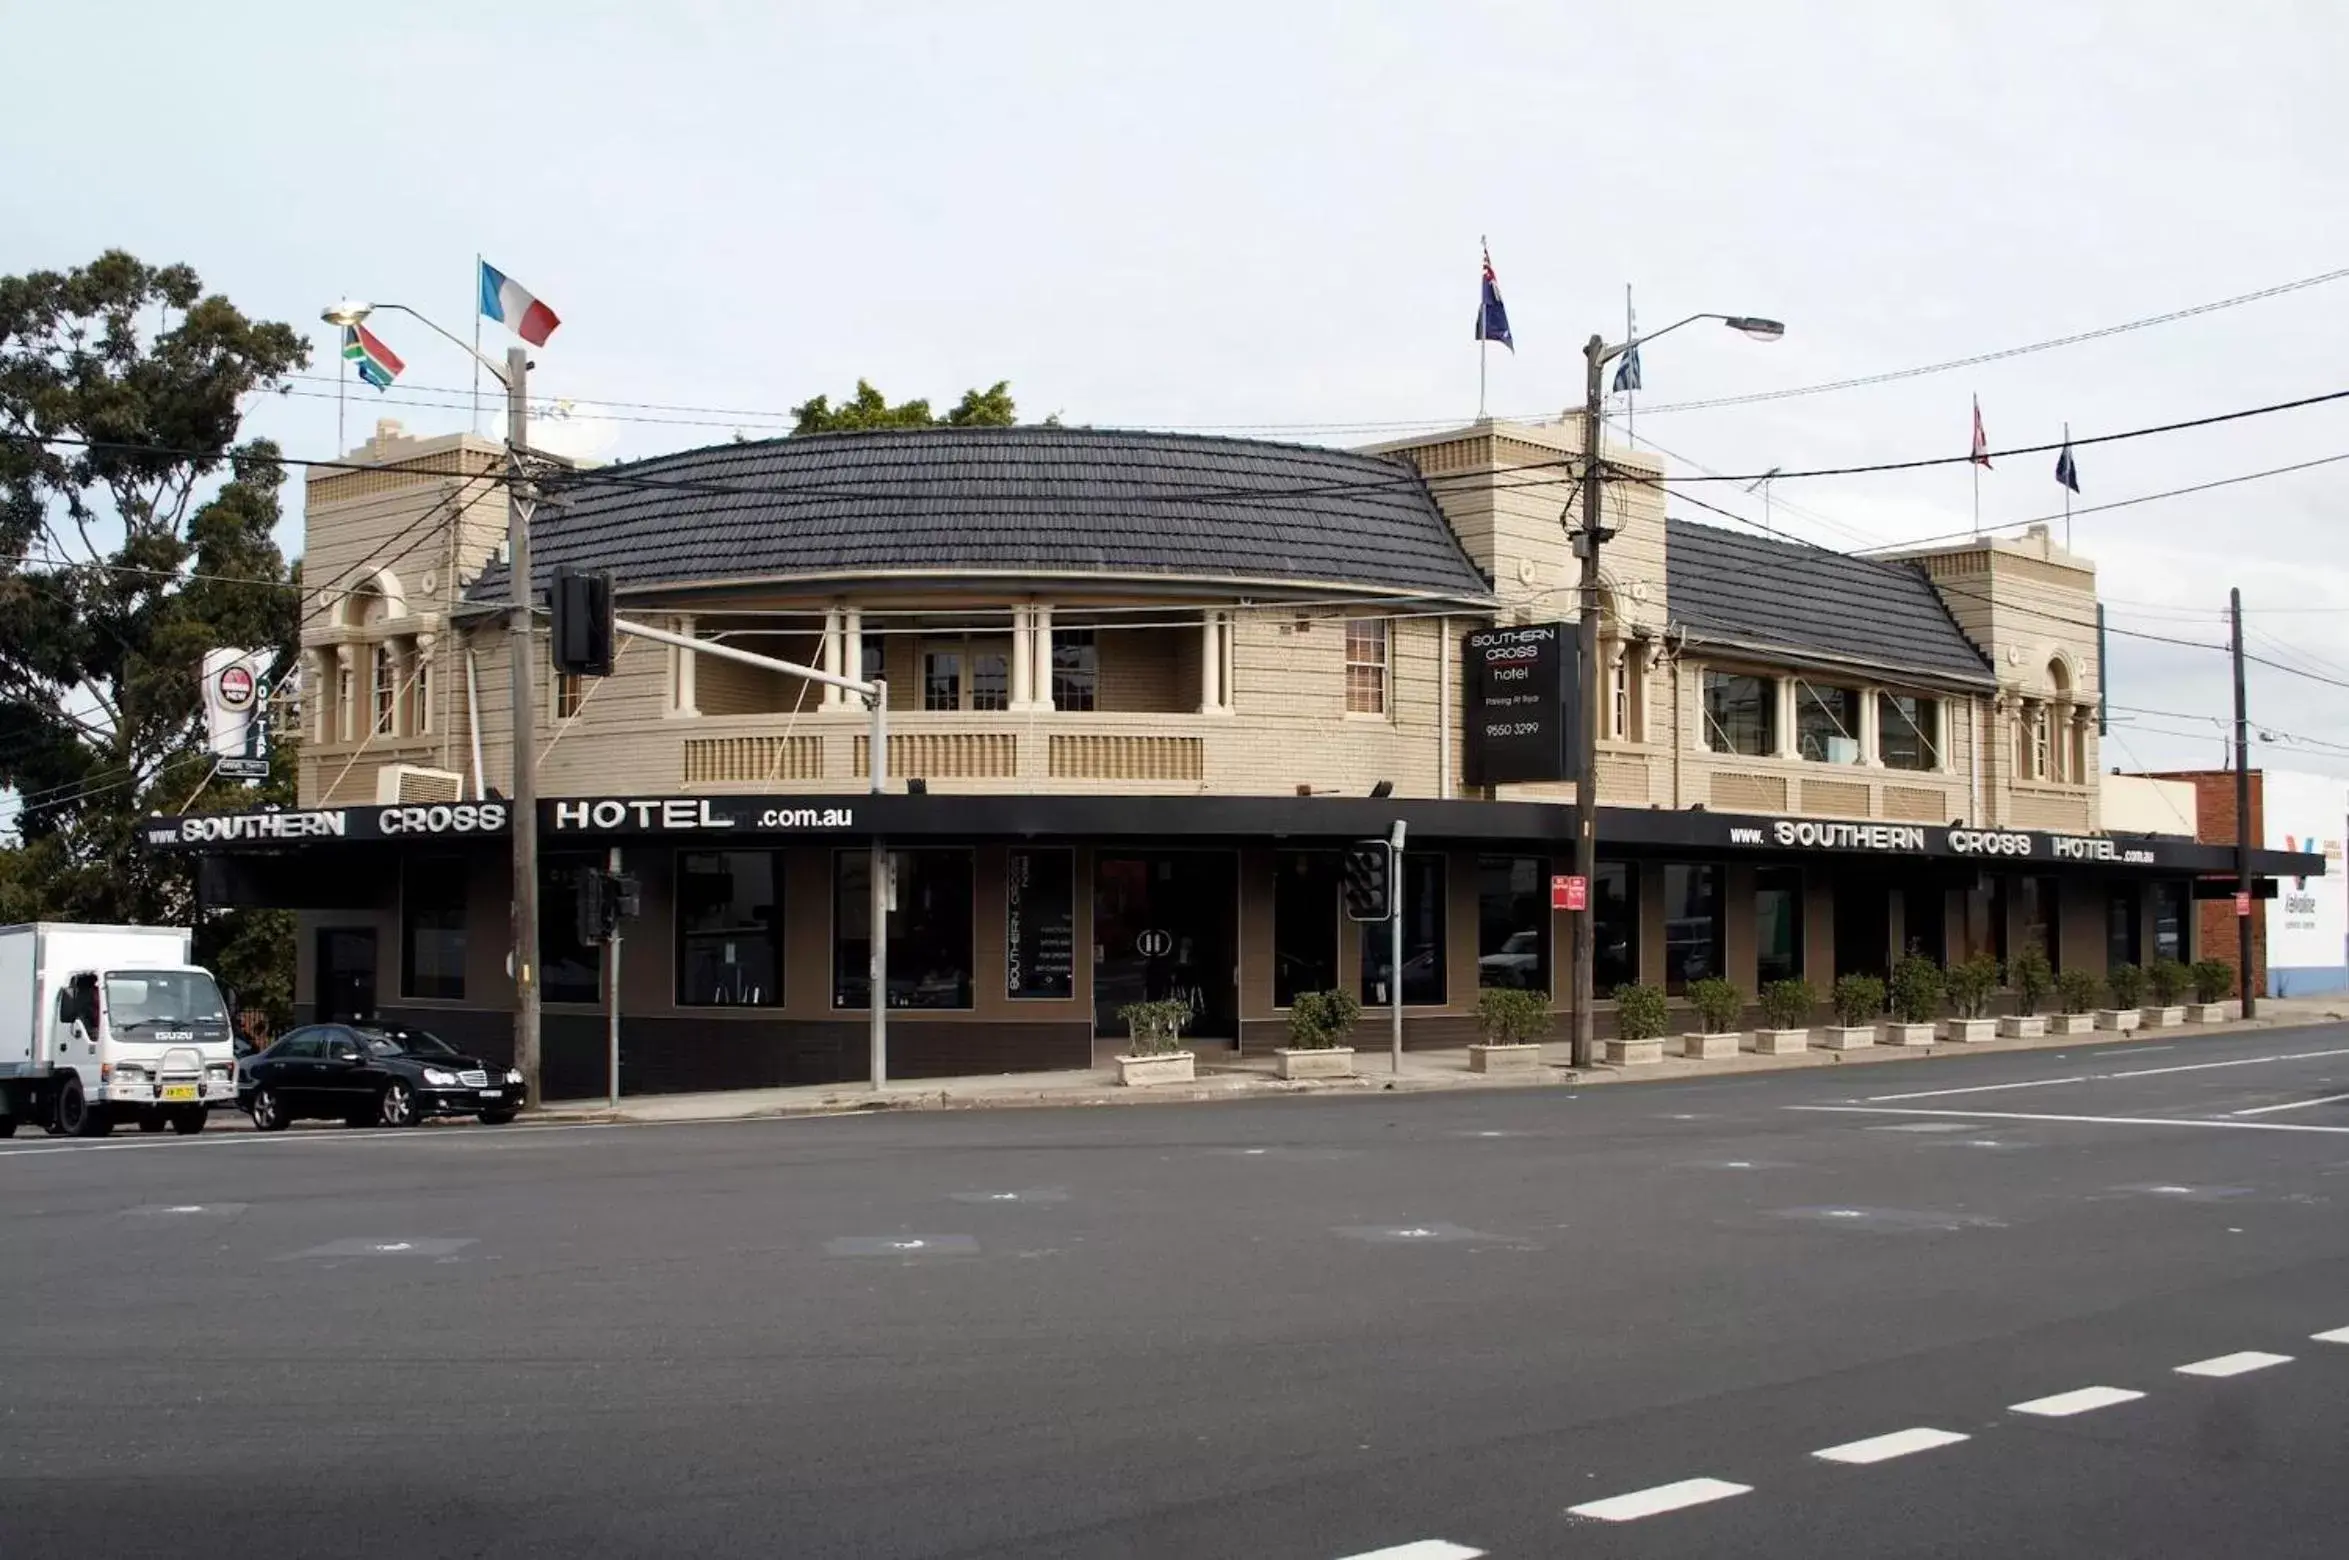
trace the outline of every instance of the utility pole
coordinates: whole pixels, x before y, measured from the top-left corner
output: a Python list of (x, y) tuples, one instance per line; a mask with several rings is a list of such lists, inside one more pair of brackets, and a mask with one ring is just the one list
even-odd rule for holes
[[(1579, 617), (1577, 627), (1579, 698), (1578, 728), (1574, 735), (1576, 781), (1574, 871), (1588, 885), (1596, 880), (1597, 736), (1601, 694), (1599, 676), (1600, 548), (1607, 534), (1601, 522), (1602, 482), (1600, 436), (1604, 365), (1609, 355), (1604, 338), (1594, 334), (1586, 344), (1586, 394), (1582, 420), (1581, 526), (1573, 535), (1580, 560)], [(1592, 912), (1587, 908), (1572, 914), (1572, 1066), (1585, 1069), (1596, 1063), (1594, 988), (1595, 943)]]
[(2230, 589), (2231, 652), (2234, 710), (2235, 782), (2238, 953), (2242, 1017), (2248, 1019), (2256, 1015), (2253, 923), (2247, 911), (2254, 886), (2251, 869), (2250, 796), (2244, 650), (2240, 587)]
[(528, 443), (526, 377), (529, 365), (525, 349), (514, 346), (506, 357), (508, 530), (507, 539), (511, 601), (508, 629), (508, 650), (511, 672), (512, 939), (515, 983), (514, 1062), (523, 1075), (528, 1107), (541, 1105), (541, 1007), (539, 977), (539, 887), (536, 804), (534, 691), (537, 663), (534, 654), (530, 525), (535, 500), (526, 479), (525, 454)]
[(1404, 1041), (1404, 1006), (1403, 983), (1404, 951), (1404, 849), (1407, 821), (1398, 819), (1393, 823), (1390, 838), (1389, 906), (1390, 966), (1390, 1072), (1400, 1075)]

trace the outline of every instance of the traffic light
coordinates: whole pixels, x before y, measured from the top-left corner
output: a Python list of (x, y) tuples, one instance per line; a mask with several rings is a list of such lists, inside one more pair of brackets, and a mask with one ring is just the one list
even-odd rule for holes
[(567, 674), (599, 677), (611, 674), (614, 652), (614, 608), (611, 577), (608, 572), (576, 569), (566, 565), (555, 568), (550, 594), (552, 659), (556, 670)]
[(1393, 849), (1386, 840), (1369, 839), (1351, 842), (1343, 851), (1341, 861), (1342, 893), (1348, 918), (1359, 922), (1383, 922), (1392, 914)]
[(593, 946), (604, 941), (608, 934), (606, 918), (607, 892), (606, 874), (597, 867), (580, 868), (576, 875), (576, 939), (581, 946)]

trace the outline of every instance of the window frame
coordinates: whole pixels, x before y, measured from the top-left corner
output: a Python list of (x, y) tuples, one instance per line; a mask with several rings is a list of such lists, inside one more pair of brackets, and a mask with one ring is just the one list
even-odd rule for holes
[[(581, 944), (575, 936), (577, 913), (577, 873), (582, 870), (604, 870), (605, 853), (592, 850), (543, 851), (540, 856), (539, 931), (539, 968), (537, 972), (542, 1003), (593, 1006), (603, 1001), (604, 943)], [(591, 980), (587, 995), (557, 995), (547, 976), (552, 965), (547, 949), (558, 946), (568, 951), (583, 948), (590, 954)], [(567, 983), (562, 989), (567, 993), (579, 989)], [(549, 936), (550, 924), (557, 936)], [(554, 913), (559, 902), (562, 913)]]
[(370, 646), (371, 675), (370, 720), (369, 734), (387, 736), (398, 735), (398, 709), (401, 678), (398, 673), (398, 658), (391, 641), (378, 641)]
[[(978, 938), (976, 851), (973, 846), (944, 844), (890, 849), (893, 868), (898, 858), (913, 856), (953, 856), (962, 858), (966, 877), (965, 930), (962, 999), (961, 1003), (894, 1006), (887, 1009), (891, 1015), (974, 1011), (978, 1004), (977, 942)], [(843, 973), (841, 963), (843, 908), (841, 876), (843, 864), (852, 857), (869, 874), (872, 854), (869, 848), (841, 847), (833, 849), (830, 879), (830, 947), (829, 1011), (870, 1013), (873, 994), (868, 986), (866, 1005), (851, 1005), (841, 1002)], [(906, 915), (907, 873), (900, 871), (898, 907), (885, 917), (881, 935), (888, 936), (887, 920)], [(893, 974), (902, 967), (893, 941), (889, 963)], [(859, 977), (869, 982), (869, 941), (865, 971)], [(869, 896), (869, 880), (864, 891)]]
[[(1720, 862), (1670, 861), (1663, 863), (1665, 989), (1668, 995), (1683, 995), (1690, 980), (1724, 976), (1726, 960), (1726, 866)], [(1707, 970), (1694, 976), (1676, 972), (1673, 950), (1677, 946), (1685, 946), (1688, 939), (1675, 940), (1671, 931), (1675, 923), (1687, 923), (1699, 917), (1673, 914), (1684, 897), (1673, 893), (1674, 872), (1709, 875), (1712, 887), (1710, 912), (1708, 916), (1711, 956)]]
[[(788, 1003), (787, 938), (789, 894), (787, 853), (779, 849), (737, 846), (673, 850), (671, 854), (672, 910), (671, 945), (673, 1006), (683, 1010), (757, 1011), (784, 1007)], [(688, 996), (689, 956), (688, 939), (726, 938), (746, 941), (759, 927), (689, 929), (687, 896), (688, 860), (696, 857), (728, 859), (730, 880), (732, 858), (766, 858), (769, 876), (769, 921), (763, 929), (772, 961), (772, 993), (750, 1001), (698, 1000)]]
[[(1877, 760), (1880, 767), (1905, 773), (1935, 773), (1943, 769), (1942, 701), (1935, 696), (1880, 689), (1878, 693), (1877, 728)], [(1885, 734), (1895, 727), (1884, 718), (1888, 714), (1898, 716), (1925, 762), (1915, 764), (1895, 761), (1885, 744)], [(1928, 713), (1932, 729), (1930, 735), (1924, 730)], [(1914, 709), (1902, 709), (1904, 701)]]
[[(1295, 996), (1304, 992), (1340, 989), (1342, 984), (1339, 975), (1343, 917), (1339, 853), (1332, 849), (1276, 848), (1273, 853), (1272, 907), (1269, 970), (1271, 981), (1271, 1006), (1275, 1013), (1286, 1013), (1293, 1008)], [(1283, 907), (1284, 887), (1301, 878), (1307, 883), (1325, 871), (1327, 880), (1326, 923), (1329, 985), (1292, 989), (1286, 1002), (1282, 995)], [(1301, 872), (1293, 870), (1301, 862), (1306, 869)]]
[[(1774, 980), (1805, 980), (1807, 965), (1807, 877), (1801, 865), (1756, 867), (1753, 880), (1753, 915), (1756, 962), (1756, 990)], [(1791, 894), (1792, 964), (1772, 971), (1763, 939), (1762, 898), (1766, 894)]]
[[(1837, 683), (1814, 683), (1804, 677), (1795, 679), (1794, 756), (1807, 762), (1846, 767), (1860, 764), (1864, 757), (1861, 741), (1861, 724), (1865, 701), (1860, 688)], [(1817, 711), (1832, 730), (1818, 733), (1819, 752), (1815, 757), (1808, 747), (1814, 734), (1805, 728)], [(1839, 761), (1828, 755), (1827, 743), (1838, 738), (1851, 742), (1852, 758)], [(1829, 697), (1839, 695), (1848, 702), (1848, 726), (1830, 706)]]
[[(1771, 676), (1708, 666), (1702, 669), (1699, 691), (1701, 740), (1706, 751), (1745, 758), (1768, 758), (1777, 756), (1777, 679)], [(1751, 683), (1757, 690), (1760, 733), (1759, 748), (1749, 751), (1731, 743), (1729, 730), (1715, 713), (1714, 693), (1717, 686), (1733, 682)]]
[[(398, 877), (399, 988), (402, 1000), (463, 1001), (466, 994), (466, 970), (469, 959), (470, 865), (464, 856), (438, 852), (418, 852), (401, 858)], [(417, 974), (415, 923), (412, 916), (415, 904), (412, 872), (426, 866), (453, 869), (456, 881), (454, 938), (455, 971), (452, 990), (421, 990)], [(447, 936), (449, 927), (430, 928)]]
[[(1449, 1004), (1449, 853), (1442, 850), (1406, 850), (1403, 854), (1405, 929), (1405, 981), (1402, 995), (1405, 1008), (1442, 1008)], [(1392, 932), (1387, 922), (1359, 923), (1356, 995), (1366, 1009), (1392, 1005), (1389, 999), (1378, 997), (1371, 985), (1375, 961), (1390, 957)], [(1418, 906), (1433, 905), (1433, 996), (1429, 996), (1424, 984), (1415, 998), (1407, 978), (1415, 942), (1410, 925)], [(1413, 894), (1413, 874), (1432, 870), (1432, 891)]]
[[(1546, 891), (1552, 858), (1541, 855), (1480, 852), (1475, 859), (1477, 900), (1476, 953), (1478, 964), (1477, 989), (1519, 989), (1537, 992), (1547, 1001), (1555, 999), (1556, 969), (1554, 917)], [(1535, 887), (1529, 893), (1535, 905), (1533, 926), (1536, 934), (1538, 982), (1513, 983), (1487, 982), (1485, 959), (1506, 955), (1509, 943), (1523, 932), (1513, 931), (1488, 953), (1484, 940), (1487, 927), (1485, 883), (1487, 869), (1506, 864), (1513, 874), (1518, 862), (1531, 862)], [(1519, 897), (1513, 888), (1509, 898)]]
[(1100, 673), (1099, 650), (1096, 630), (1087, 626), (1050, 629), (1046, 672), (1054, 712), (1095, 713), (1100, 708)]
[[(1354, 615), (1346, 617), (1343, 641), (1344, 714), (1369, 719), (1391, 719), (1392, 712), (1393, 619), (1381, 616)], [(1372, 629), (1376, 632), (1377, 659), (1368, 659), (1358, 653), (1358, 643), (1367, 644)]]

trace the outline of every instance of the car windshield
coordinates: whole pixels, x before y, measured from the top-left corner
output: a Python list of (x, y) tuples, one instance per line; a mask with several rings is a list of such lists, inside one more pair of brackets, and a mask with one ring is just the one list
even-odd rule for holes
[(354, 1031), (363, 1046), (371, 1053), (381, 1055), (408, 1055), (424, 1057), (443, 1057), (458, 1054), (429, 1032), (404, 1030), (361, 1029)]
[(217, 987), (209, 974), (199, 970), (117, 970), (105, 975), (105, 1004), (113, 1029), (125, 1033), (148, 1027), (226, 1026), (227, 1018)]

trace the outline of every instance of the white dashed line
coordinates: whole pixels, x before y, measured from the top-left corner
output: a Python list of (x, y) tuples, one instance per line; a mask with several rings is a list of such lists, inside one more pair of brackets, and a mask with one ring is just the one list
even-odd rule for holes
[(2141, 1399), (2146, 1395), (2142, 1392), (2105, 1386), (2092, 1386), (2009, 1406), (2010, 1412), (2046, 1417), (2067, 1417)]
[(1570, 1514), (1610, 1522), (1630, 1521), (1748, 1493), (1752, 1487), (1712, 1478), (1694, 1478), (1570, 1507)]
[(2349, 1093), (2338, 1093), (2316, 1098), (2293, 1100), (2235, 1111), (2229, 1114), (2235, 1117), (2248, 1117), (2342, 1102), (2349, 1099)]
[(1966, 1441), (1969, 1437), (1965, 1434), (1924, 1427), (1916, 1427), (1817, 1451), (1811, 1454), (1815, 1458), (1846, 1464), (1861, 1465), (1876, 1463)]
[(2127, 1125), (2349, 1135), (2349, 1127), (2251, 1120), (2052, 1114), (1863, 1105), (1797, 1105), (1784, 1108), (1800, 1112), (1882, 1114), (2069, 1124)]
[(2290, 1362), (2291, 1357), (2258, 1351), (2242, 1351), (2175, 1367), (2175, 1373), (2214, 1378), (2230, 1377)]
[(1342, 1560), (1479, 1560), (1485, 1551), (1441, 1540), (1423, 1540), (1346, 1557)]
[(1910, 1092), (1867, 1097), (1871, 1102), (1886, 1102), (2044, 1087), (2073, 1083), (2128, 1079), (2349, 1055), (2349, 1049), (2324, 1050), (2152, 1068), (2082, 1074), (2007, 1083)]
[(2349, 1344), (2349, 1327), (2342, 1327), (2311, 1335), (2311, 1341), (2315, 1341), (2340, 1344)]

